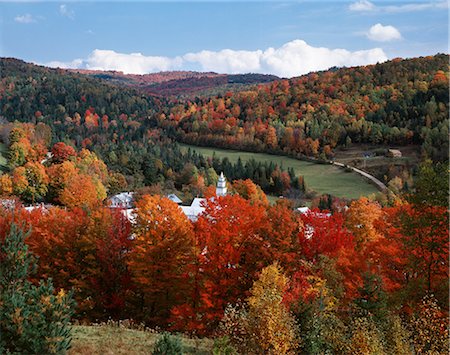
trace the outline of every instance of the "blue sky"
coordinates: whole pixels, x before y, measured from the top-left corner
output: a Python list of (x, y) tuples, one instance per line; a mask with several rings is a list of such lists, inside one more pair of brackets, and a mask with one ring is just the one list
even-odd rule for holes
[(373, 1), (365, 0), (343, 1), (257, 1), (238, 2), (200, 1), (81, 2), (0, 1), (0, 56), (20, 58), (27, 61), (54, 66), (115, 70), (140, 74), (165, 70), (210, 70), (220, 72), (264, 72), (289, 77), (334, 66), (369, 64), (396, 57), (409, 57), (429, 55), (441, 52), (448, 53), (448, 1), (435, 0), (425, 1)]

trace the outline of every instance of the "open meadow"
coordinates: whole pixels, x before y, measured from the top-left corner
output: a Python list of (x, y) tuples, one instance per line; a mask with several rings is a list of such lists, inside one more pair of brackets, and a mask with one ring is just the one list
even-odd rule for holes
[(6, 158), (7, 150), (6, 146), (2, 143), (0, 143), (0, 175), (7, 170), (7, 160)]
[(297, 175), (302, 175), (305, 180), (307, 189), (313, 190), (320, 194), (330, 194), (334, 196), (352, 199), (356, 199), (360, 197), (369, 195), (378, 191), (375, 186), (371, 184), (362, 177), (355, 173), (347, 172), (340, 168), (327, 164), (319, 164), (295, 159), (284, 156), (230, 150), (192, 146), (193, 145), (180, 144), (182, 149), (186, 150), (190, 149), (199, 153), (206, 157), (212, 157), (214, 153), (220, 159), (227, 157), (232, 163), (237, 162), (239, 156), (243, 163), (253, 158), (258, 161), (265, 162), (273, 162), (280, 165), (286, 170), (292, 167)]
[[(87, 326), (72, 326), (72, 347), (67, 354), (72, 355), (106, 355), (110, 354), (135, 355), (152, 354), (156, 343), (163, 334), (153, 331), (132, 329), (114, 324), (105, 325)], [(184, 336), (180, 338), (184, 354), (212, 354), (213, 340), (205, 338), (203, 339), (188, 338)]]

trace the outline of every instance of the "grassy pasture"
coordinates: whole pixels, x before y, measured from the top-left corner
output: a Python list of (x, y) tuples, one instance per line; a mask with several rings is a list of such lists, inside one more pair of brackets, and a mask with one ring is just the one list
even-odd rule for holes
[(315, 191), (320, 194), (324, 194), (328, 193), (335, 196), (354, 199), (374, 193), (379, 191), (371, 184), (358, 174), (351, 172), (346, 172), (342, 169), (328, 164), (319, 164), (295, 159), (283, 156), (273, 155), (261, 153), (255, 153), (203, 147), (181, 144), (182, 149), (186, 151), (190, 148), (206, 157), (211, 157), (214, 153), (220, 159), (227, 157), (233, 163), (237, 161), (239, 156), (244, 163), (252, 158), (258, 161), (267, 162), (271, 161), (280, 165), (286, 170), (292, 167), (297, 175), (303, 175), (306, 183), (307, 188)]
[[(108, 325), (87, 326), (82, 326), (78, 325), (72, 327), (72, 348), (68, 351), (68, 355), (114, 355), (118, 354), (123, 355), (138, 355), (151, 354), (157, 341), (161, 334), (153, 331), (131, 329), (116, 325)], [(209, 339), (191, 339), (183, 336), (181, 339), (183, 346), (183, 354), (212, 354), (213, 340)]]
[(2, 143), (0, 143), (0, 175), (7, 170), (7, 158), (6, 160), (7, 152), (7, 147)]

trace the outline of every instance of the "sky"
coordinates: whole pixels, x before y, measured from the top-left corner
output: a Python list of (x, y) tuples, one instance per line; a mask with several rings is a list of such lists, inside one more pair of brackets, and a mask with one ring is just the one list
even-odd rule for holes
[(175, 70), (212, 71), (222, 73), (262, 73), (291, 77), (336, 66), (350, 66), (372, 64), (398, 57), (408, 58), (448, 52), (448, 0), (430, 0), (374, 1), (364, 0), (342, 1), (189, 1), (101, 1), (91, 2), (25, 1), (0, 0), (0, 56), (17, 58), (30, 62), (53, 67), (115, 70), (136, 74)]

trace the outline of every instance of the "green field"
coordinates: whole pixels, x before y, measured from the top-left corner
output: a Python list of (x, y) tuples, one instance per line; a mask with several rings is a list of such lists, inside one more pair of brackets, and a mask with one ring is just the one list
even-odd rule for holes
[(259, 153), (255, 153), (200, 147), (181, 144), (182, 150), (186, 151), (190, 148), (205, 156), (212, 156), (214, 152), (216, 156), (221, 159), (225, 157), (229, 158), (231, 162), (236, 162), (239, 156), (244, 163), (252, 158), (258, 161), (267, 162), (271, 161), (280, 165), (286, 170), (292, 167), (297, 175), (303, 175), (308, 189), (315, 191), (320, 194), (330, 194), (339, 197), (354, 199), (374, 193), (379, 191), (371, 184), (358, 174), (346, 172), (342, 169), (328, 164), (319, 164), (281, 156)]
[(7, 162), (6, 158), (7, 150), (6, 146), (2, 143), (0, 143), (0, 175), (7, 170)]

